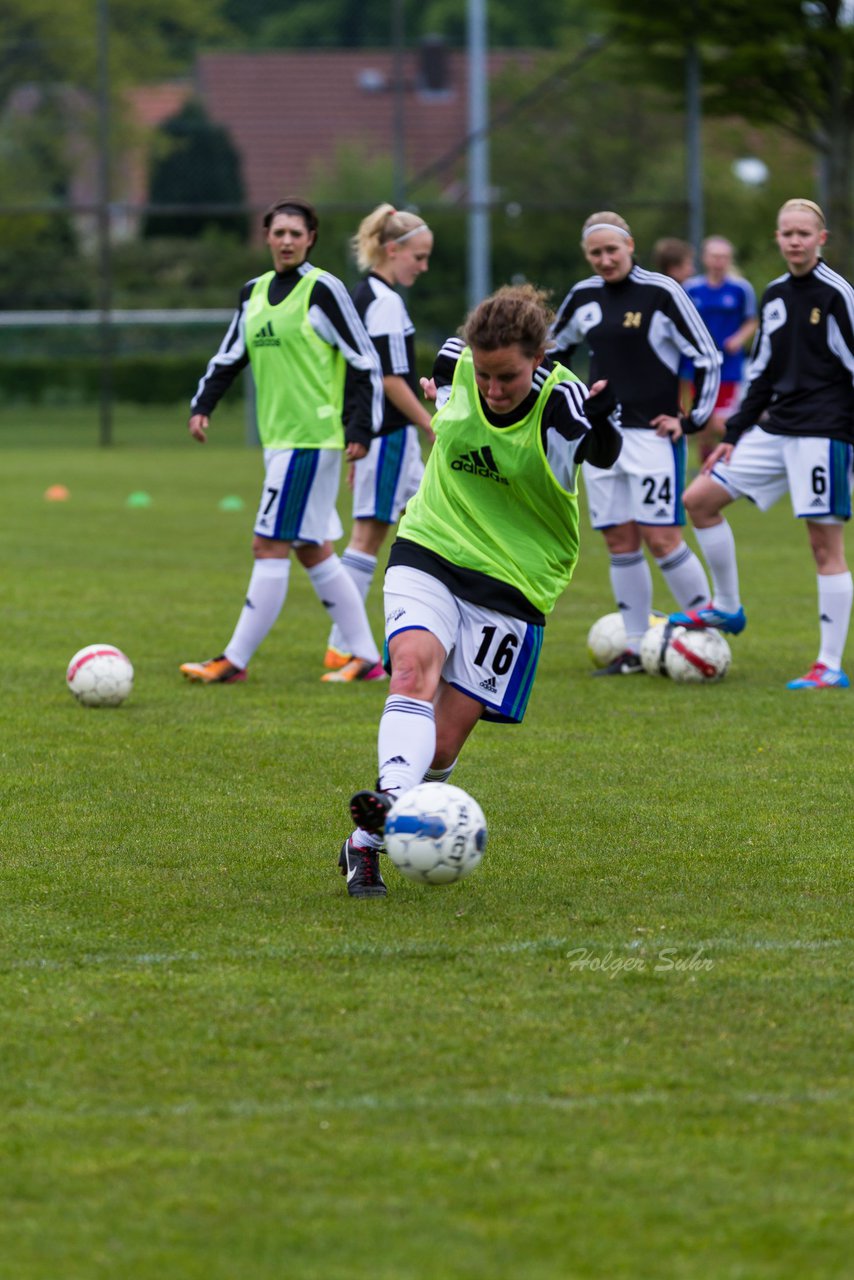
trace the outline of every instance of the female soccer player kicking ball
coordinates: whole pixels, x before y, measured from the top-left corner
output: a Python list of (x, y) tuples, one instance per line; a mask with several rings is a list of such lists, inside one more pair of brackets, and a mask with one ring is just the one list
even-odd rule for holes
[(379, 725), (377, 790), (358, 792), (351, 801), (351, 814), (358, 827), (343, 845), (338, 861), (351, 897), (385, 896), (379, 863), (385, 817), (394, 800), (423, 779), (447, 781), (466, 740), (480, 719), (517, 723), (522, 721), (534, 680), (546, 616), (571, 578), (578, 554), (577, 467), (582, 460), (611, 467), (620, 450), (620, 437), (611, 419), (616, 404), (605, 382), (594, 384), (591, 396), (567, 369), (543, 356), (551, 317), (540, 292), (528, 285), (502, 288), (472, 310), (458, 337), (446, 342), (436, 360), (432, 379), (421, 381), (426, 395), (440, 406), (432, 422), (437, 436), (419, 490), (408, 506), (391, 549), (384, 586), (390, 689)]

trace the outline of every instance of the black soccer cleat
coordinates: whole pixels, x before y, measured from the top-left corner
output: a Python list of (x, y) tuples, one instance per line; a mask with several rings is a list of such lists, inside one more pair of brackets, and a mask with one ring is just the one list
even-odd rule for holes
[(349, 837), (343, 843), (338, 863), (342, 875), (346, 876), (348, 895), (355, 897), (381, 897), (387, 895), (387, 887), (381, 875), (379, 867), (379, 851), (366, 848), (357, 848)]
[(645, 674), (639, 654), (626, 650), (606, 666), (592, 672), (592, 676), (614, 676), (640, 674)]
[(350, 799), (350, 814), (355, 825), (372, 834), (382, 834), (386, 817), (394, 801), (392, 795), (384, 791), (363, 790), (358, 792)]

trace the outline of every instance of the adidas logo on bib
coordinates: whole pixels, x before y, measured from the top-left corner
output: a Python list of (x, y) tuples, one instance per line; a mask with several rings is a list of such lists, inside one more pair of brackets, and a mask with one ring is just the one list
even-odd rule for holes
[(280, 339), (275, 337), (271, 320), (253, 335), (252, 343), (254, 347), (265, 346), (280, 346)]
[(487, 445), (481, 449), (473, 449), (470, 453), (461, 455), (451, 463), (452, 469), (470, 474), (486, 477), (505, 485), (509, 482), (501, 474), (490, 449)]

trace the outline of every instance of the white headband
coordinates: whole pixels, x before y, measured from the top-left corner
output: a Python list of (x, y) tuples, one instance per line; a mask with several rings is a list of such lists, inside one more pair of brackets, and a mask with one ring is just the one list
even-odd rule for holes
[(631, 238), (630, 232), (621, 227), (613, 224), (601, 223), (596, 223), (586, 228), (583, 233), (583, 239), (586, 239), (593, 231), (605, 230), (617, 233), (627, 239)]
[(429, 231), (429, 226), (423, 222), (398, 237), (394, 238), (393, 243), (401, 244), (416, 234), (422, 231)]

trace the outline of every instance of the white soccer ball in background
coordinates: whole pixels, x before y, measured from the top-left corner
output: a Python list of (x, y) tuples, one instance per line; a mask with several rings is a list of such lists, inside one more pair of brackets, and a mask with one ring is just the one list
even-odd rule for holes
[(486, 843), (486, 822), (479, 804), (459, 787), (443, 782), (423, 782), (408, 791), (395, 802), (385, 819), (384, 846), (390, 860), (407, 878), (432, 884), (446, 884), (465, 878), (480, 864)]
[(688, 630), (681, 627), (674, 627), (665, 655), (665, 662), (667, 673), (673, 681), (687, 683), (703, 683), (720, 681), (727, 674), (731, 661), (731, 652), (725, 637), (715, 629)]
[(82, 648), (72, 658), (65, 673), (68, 689), (81, 704), (94, 707), (119, 706), (132, 691), (134, 674), (132, 664), (122, 651), (110, 644), (94, 644)]
[[(595, 667), (605, 667), (624, 652), (627, 644), (624, 620), (621, 612), (614, 612), (605, 615), (597, 620), (590, 628), (587, 639), (587, 649)], [(666, 615), (653, 610), (649, 616), (649, 626), (657, 625), (666, 621)]]
[(595, 667), (604, 667), (624, 652), (626, 647), (626, 635), (624, 622), (621, 612), (612, 612), (598, 619), (590, 628), (587, 638), (587, 649)]
[(647, 674), (655, 676), (667, 676), (665, 658), (670, 639), (674, 629), (665, 617), (655, 619), (654, 623), (649, 628), (642, 639), (639, 652), (643, 669)]

